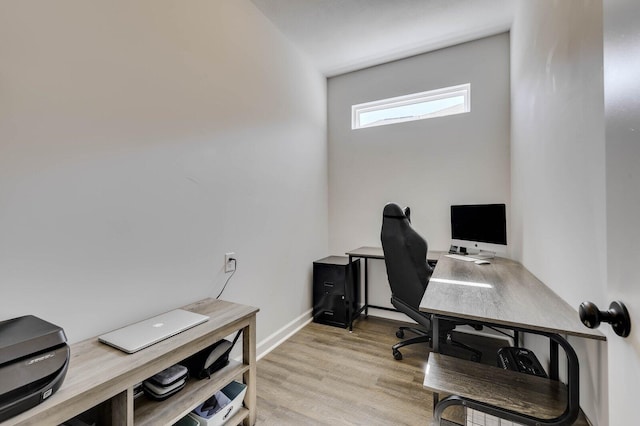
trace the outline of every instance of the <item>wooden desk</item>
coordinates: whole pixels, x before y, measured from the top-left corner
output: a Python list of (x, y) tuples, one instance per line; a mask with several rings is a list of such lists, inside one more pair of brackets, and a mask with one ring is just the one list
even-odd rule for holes
[[(360, 258), (364, 259), (364, 303), (358, 310), (354, 312), (349, 322), (349, 330), (352, 331), (352, 323), (354, 318), (364, 311), (365, 316), (368, 315), (368, 307), (392, 311), (396, 311), (395, 309), (383, 306), (370, 305), (368, 302), (368, 259), (384, 259), (384, 253), (382, 247), (377, 247), (363, 246), (345, 253), (349, 258), (349, 263), (351, 263), (354, 258)], [(429, 251), (427, 254), (427, 260), (437, 260), (443, 252), (437, 252)]]
[[(490, 264), (481, 265), (440, 256), (436, 267), (420, 304), (421, 311), (433, 314), (433, 334), (438, 335), (438, 319), (460, 319), (473, 323), (495, 326), (549, 337), (552, 364), (550, 374), (552, 379), (558, 379), (558, 345), (562, 346), (568, 358), (567, 401), (566, 410), (556, 419), (545, 419), (540, 424), (563, 424), (574, 421), (579, 410), (579, 392), (578, 361), (574, 350), (560, 334), (600, 340), (607, 340), (598, 330), (588, 329), (581, 324), (576, 310), (558, 296), (518, 262), (501, 258), (492, 258)], [(445, 408), (452, 405), (464, 405), (484, 412), (499, 413), (502, 417), (525, 424), (534, 424), (535, 418), (515, 412), (459, 396), (442, 399), (435, 408), (435, 416), (438, 421)], [(440, 352), (438, 339), (433, 340), (433, 351)]]

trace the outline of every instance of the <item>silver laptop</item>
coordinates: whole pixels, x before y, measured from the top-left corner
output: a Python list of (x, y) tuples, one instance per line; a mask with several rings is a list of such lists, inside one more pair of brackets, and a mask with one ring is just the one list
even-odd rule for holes
[(176, 309), (154, 317), (124, 327), (105, 334), (98, 337), (99, 341), (119, 349), (130, 354), (138, 351), (207, 321), (210, 317), (181, 309)]

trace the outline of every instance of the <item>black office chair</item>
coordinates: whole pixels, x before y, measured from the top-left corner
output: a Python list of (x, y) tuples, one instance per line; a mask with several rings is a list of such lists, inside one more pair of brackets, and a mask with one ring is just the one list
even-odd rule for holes
[[(403, 338), (406, 330), (417, 334), (417, 337), (402, 341), (392, 347), (393, 355), (396, 360), (403, 359), (399, 349), (404, 346), (432, 341), (431, 324), (431, 315), (420, 311), (419, 306), (434, 268), (427, 263), (427, 241), (413, 229), (409, 219), (409, 208), (404, 210), (398, 205), (394, 203), (388, 203), (384, 208), (381, 238), (388, 279), (392, 291), (391, 303), (399, 311), (405, 314), (422, 326), (424, 330), (413, 327), (400, 327), (396, 334), (397, 338)], [(481, 352), (451, 338), (451, 331), (458, 325), (464, 324), (447, 320), (440, 320), (439, 342), (448, 343), (472, 352), (472, 360), (480, 360)]]

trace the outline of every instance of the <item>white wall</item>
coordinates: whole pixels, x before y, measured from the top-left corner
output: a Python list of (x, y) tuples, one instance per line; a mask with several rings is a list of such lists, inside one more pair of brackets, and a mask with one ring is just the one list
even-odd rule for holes
[[(509, 34), (495, 36), (328, 79), (329, 157), (329, 250), (334, 255), (364, 245), (379, 246), (383, 206), (391, 200), (412, 207), (412, 223), (427, 239), (431, 250), (448, 250), (450, 243), (450, 205), (465, 203), (510, 203), (509, 98)], [(471, 113), (357, 130), (351, 130), (351, 105), (359, 103), (471, 82)], [(370, 261), (370, 303), (389, 305), (389, 290), (383, 261)]]
[[(512, 147), (512, 222), (511, 231), (514, 257), (576, 309), (583, 300), (602, 300), (606, 275), (605, 177), (602, 50), (602, 2), (581, 0), (557, 2), (526, 0), (518, 3), (511, 35)], [(595, 425), (607, 425), (606, 369), (606, 343), (587, 342), (582, 339), (569, 339), (578, 353), (581, 365), (581, 406)], [(549, 344), (539, 346), (529, 339), (527, 346), (534, 346), (538, 356), (544, 359)]]
[(223, 271), (224, 252), (235, 251), (239, 267), (222, 298), (259, 307), (258, 342), (311, 310), (311, 261), (327, 254), (327, 226), (326, 81), (248, 0), (192, 1), (185, 4), (165, 0), (92, 2), (69, 0), (4, 2), (0, 3), (0, 272), (0, 320), (30, 313), (62, 326), (72, 342), (210, 296), (217, 296), (227, 276)]

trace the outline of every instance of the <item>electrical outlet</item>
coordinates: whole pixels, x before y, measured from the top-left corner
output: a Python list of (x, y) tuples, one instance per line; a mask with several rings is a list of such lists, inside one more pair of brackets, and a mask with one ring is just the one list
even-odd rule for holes
[(234, 252), (228, 252), (230, 253), (225, 253), (225, 260), (224, 267), (225, 273), (231, 272), (235, 271), (236, 267), (236, 260), (235, 262), (236, 257)]

